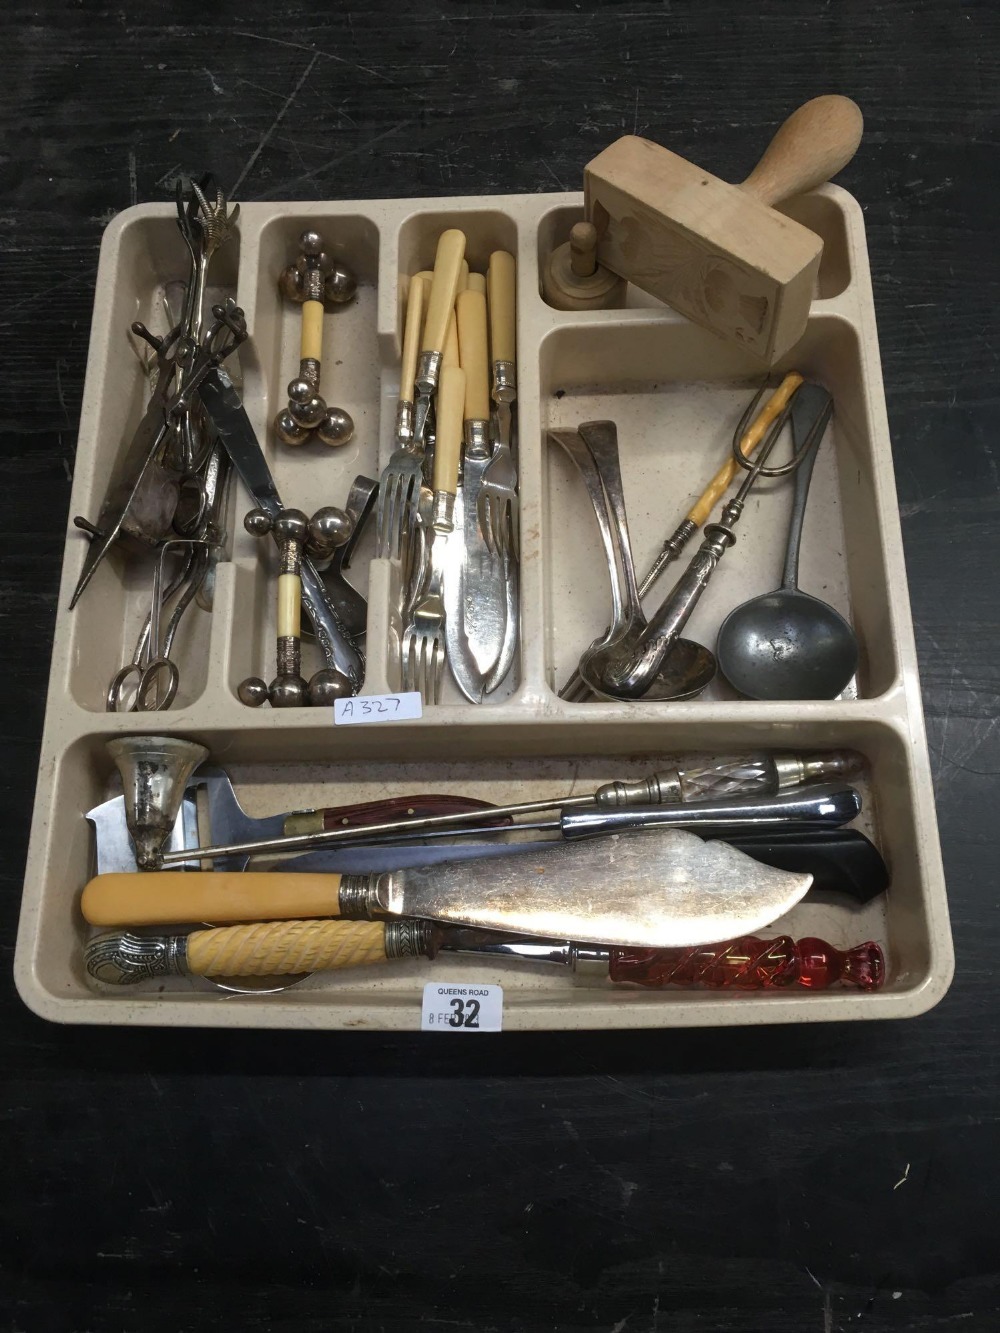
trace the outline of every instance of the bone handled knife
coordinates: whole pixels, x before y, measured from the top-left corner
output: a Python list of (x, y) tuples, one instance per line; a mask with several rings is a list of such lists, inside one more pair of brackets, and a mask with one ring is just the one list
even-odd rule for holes
[(507, 613), (507, 599), (502, 558), (488, 550), (477, 515), (483, 474), (491, 461), (490, 428), (490, 396), (486, 294), (472, 288), (458, 294), (456, 308), (460, 361), (466, 377), (463, 437), (464, 448), (461, 477), (455, 505), (456, 576), (446, 581), (446, 636), (449, 664), (456, 683), (469, 702), (480, 703), (503, 650)]
[(429, 287), (422, 274), (417, 274), (410, 278), (407, 301), (403, 339), (399, 394), (396, 423), (396, 441), (401, 444), (410, 444), (414, 436), (414, 416), (415, 382), (418, 356)]
[(415, 409), (414, 440), (422, 445), (430, 402), (437, 389), (449, 325), (462, 273), (466, 242), (465, 234), (456, 228), (443, 231), (439, 238), (424, 320), (420, 354), (417, 361), (415, 384), (417, 395)]
[(97, 876), (84, 888), (81, 905), (85, 920), (96, 926), (162, 925), (200, 921), (227, 922), (332, 916), (366, 919), (376, 915), (420, 917), (455, 924), (585, 942), (649, 948), (686, 947), (753, 932), (776, 920), (801, 900), (813, 882), (811, 875), (778, 870), (761, 864), (724, 843), (704, 842), (694, 835), (670, 829), (657, 836), (546, 846), (532, 855), (445, 864), (368, 876), (207, 872), (151, 872), (146, 874)]

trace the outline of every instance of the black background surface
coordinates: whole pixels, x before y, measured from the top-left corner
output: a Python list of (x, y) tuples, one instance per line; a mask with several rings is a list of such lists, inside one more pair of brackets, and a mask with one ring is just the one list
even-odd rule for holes
[[(0, 317), (0, 611), (2, 678), (2, 810), (3, 1235), (0, 1322), (11, 1330), (387, 1329), (698, 1331), (994, 1330), (1000, 1328), (997, 997), (998, 598), (997, 228), (1000, 11), (991, 0), (921, 4), (790, 0), (786, 3), (431, 3), (343, 5), (240, 3), (101, 6), (44, 2), (4, 6)], [(867, 116), (864, 146), (840, 179), (865, 209), (908, 569), (958, 959), (955, 987), (935, 1012), (907, 1024), (504, 1037), (462, 1042), (386, 1035), (61, 1029), (33, 1018), (16, 997), (10, 975), (101, 230), (118, 209), (170, 197), (177, 173), (211, 169), (244, 200), (362, 198), (579, 189), (583, 162), (621, 133), (639, 130), (727, 179), (740, 179), (777, 123), (798, 103), (825, 90), (852, 94)]]

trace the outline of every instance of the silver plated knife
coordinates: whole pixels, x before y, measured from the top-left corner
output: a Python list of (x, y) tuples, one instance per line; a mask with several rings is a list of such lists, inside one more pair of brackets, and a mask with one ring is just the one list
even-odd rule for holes
[(455, 544), (456, 575), (446, 587), (446, 640), (449, 663), (458, 688), (472, 703), (481, 703), (488, 690), (488, 682), (502, 656), (506, 637), (509, 593), (504, 581), (504, 562), (499, 553), (490, 552), (480, 525), (479, 502), (483, 475), (491, 462), (489, 376), (486, 294), (470, 288), (457, 297), (456, 312), (461, 360), (466, 373), (466, 395), (463, 432), (464, 450), (459, 492), (456, 500), (455, 533), (463, 539)]

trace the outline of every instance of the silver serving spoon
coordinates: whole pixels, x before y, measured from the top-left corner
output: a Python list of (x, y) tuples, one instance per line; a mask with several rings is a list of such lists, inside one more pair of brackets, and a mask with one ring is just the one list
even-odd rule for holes
[[(586, 685), (601, 698), (617, 702), (617, 697), (601, 689), (589, 667), (610, 651), (631, 653), (647, 626), (637, 585), (626, 512), (615, 422), (607, 421), (583, 423), (577, 432), (549, 431), (549, 438), (562, 446), (583, 475), (601, 532), (612, 586), (612, 619), (608, 629), (585, 650), (579, 662), (579, 673)], [(679, 700), (693, 697), (706, 688), (716, 674), (716, 661), (710, 650), (690, 640), (680, 639), (658, 670), (644, 696), (646, 701)]]

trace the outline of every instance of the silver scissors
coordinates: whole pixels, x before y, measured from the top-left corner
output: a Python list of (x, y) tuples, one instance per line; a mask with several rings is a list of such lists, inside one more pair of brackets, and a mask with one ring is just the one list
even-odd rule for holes
[[(106, 707), (108, 712), (135, 712), (156, 711), (169, 708), (175, 698), (179, 683), (179, 669), (170, 656), (177, 629), (186, 609), (197, 595), (207, 573), (210, 550), (218, 543), (202, 540), (176, 538), (163, 543), (158, 552), (153, 574), (150, 610), (138, 639), (132, 661), (119, 669), (110, 681), (106, 697)], [(186, 556), (177, 572), (165, 589), (165, 566), (171, 548), (187, 548)], [(161, 623), (166, 606), (175, 596), (177, 600), (161, 640)]]

